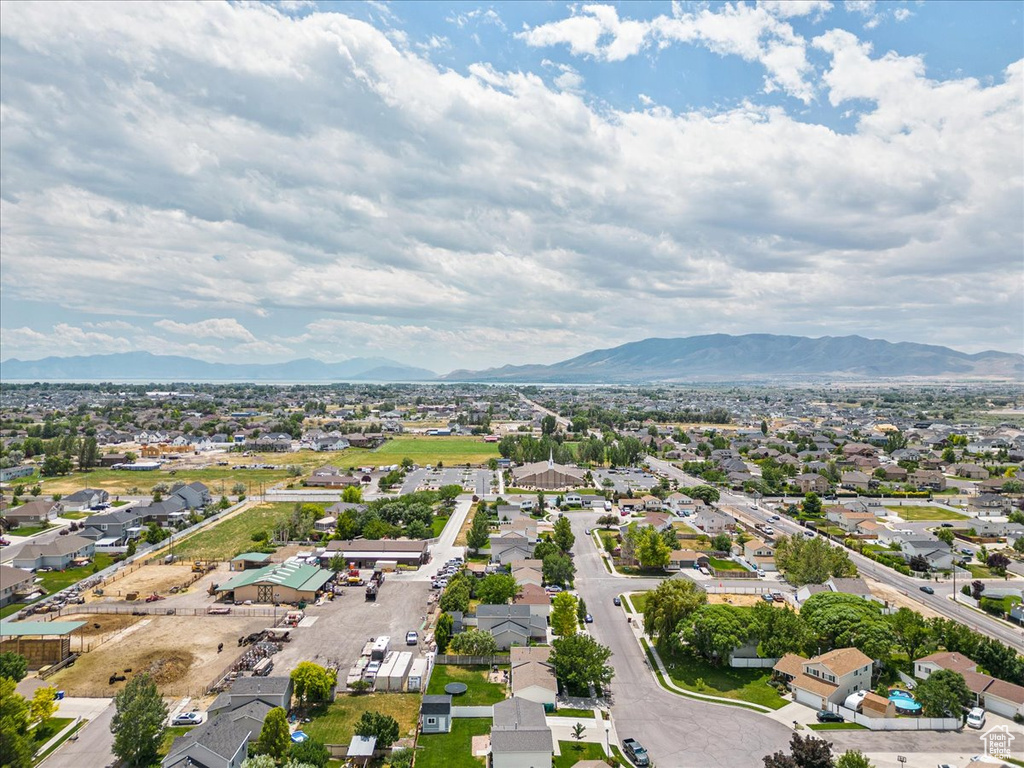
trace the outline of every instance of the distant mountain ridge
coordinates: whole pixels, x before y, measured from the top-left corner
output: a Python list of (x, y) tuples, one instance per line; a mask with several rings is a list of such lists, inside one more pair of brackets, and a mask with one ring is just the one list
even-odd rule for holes
[(447, 381), (546, 383), (622, 383), (656, 381), (724, 380), (763, 377), (788, 377), (804, 375), (873, 378), (928, 377), (1024, 377), (1024, 355), (990, 351), (973, 354), (963, 353), (946, 347), (905, 342), (895, 343), (856, 336), (814, 338), (765, 334), (732, 335), (716, 334), (672, 339), (651, 338), (608, 349), (596, 350), (555, 364), (507, 366), (479, 371), (457, 370), (440, 378)]
[(0, 380), (11, 381), (61, 380), (175, 382), (202, 381), (270, 381), (293, 382), (370, 381), (393, 382), (434, 380), (437, 373), (424, 369), (410, 366), (385, 358), (355, 358), (337, 363), (327, 363), (309, 358), (270, 364), (247, 364), (213, 363), (180, 356), (155, 355), (148, 352), (130, 352), (114, 354), (66, 357), (49, 357), (33, 361), (23, 361), (13, 358), (0, 363)]

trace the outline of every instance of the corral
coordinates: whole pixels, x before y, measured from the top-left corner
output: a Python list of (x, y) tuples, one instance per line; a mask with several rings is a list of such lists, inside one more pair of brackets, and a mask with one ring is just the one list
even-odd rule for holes
[[(93, 697), (110, 697), (119, 690), (125, 682), (108, 683), (111, 675), (131, 677), (142, 672), (151, 673), (163, 695), (182, 696), (199, 696), (234, 659), (240, 653), (238, 637), (264, 628), (267, 622), (262, 618), (145, 616), (130, 624), (125, 621), (128, 617), (117, 616), (123, 631), (85, 653), (69, 668), (61, 671), (52, 678), (52, 684), (65, 691), (70, 696)], [(105, 627), (111, 616), (87, 614), (65, 618), (84, 621), (98, 634), (105, 635), (104, 630), (95, 630), (95, 623)], [(218, 652), (218, 644), (223, 644), (223, 652)]]
[(122, 600), (127, 593), (137, 593), (141, 598), (154, 593), (167, 594), (173, 587), (181, 587), (192, 580), (191, 568), (187, 565), (145, 565), (130, 572), (104, 586), (104, 597), (95, 596), (90, 593), (85, 595), (88, 602), (99, 600), (108, 601), (112, 598)]

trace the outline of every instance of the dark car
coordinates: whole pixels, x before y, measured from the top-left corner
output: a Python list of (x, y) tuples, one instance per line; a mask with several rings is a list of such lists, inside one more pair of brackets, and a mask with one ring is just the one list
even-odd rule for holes
[(591, 614), (587, 613), (585, 616), (585, 623), (593, 623), (593, 618)]
[(627, 757), (639, 768), (651, 765), (646, 751), (639, 742), (631, 738), (623, 739), (623, 750)]
[(817, 720), (821, 723), (827, 723), (829, 722), (840, 723), (844, 722), (844, 717), (836, 713), (826, 710), (819, 710), (816, 715)]
[(621, 601), (620, 597), (617, 596), (613, 598), (613, 604), (616, 606), (621, 606)]
[(930, 595), (934, 595), (935, 591), (932, 587), (928, 586), (921, 586), (920, 591)]
[(941, 524), (941, 527), (946, 528), (952, 528), (954, 527), (953, 523), (945, 522)]

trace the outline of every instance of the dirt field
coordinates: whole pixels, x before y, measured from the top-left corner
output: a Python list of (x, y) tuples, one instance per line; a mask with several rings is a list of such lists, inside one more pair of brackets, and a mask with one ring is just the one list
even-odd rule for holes
[[(86, 643), (93, 639), (123, 630), (139, 621), (141, 617), (124, 614), (91, 614), (83, 616), (76, 616), (73, 620), (83, 620), (87, 621), (86, 625), (75, 634), (80, 635), (86, 639)], [(72, 649), (77, 651), (77, 642)]]
[(870, 579), (865, 579), (875, 597), (886, 601), (899, 607), (907, 607), (919, 613), (926, 618), (933, 618), (941, 616), (938, 612), (913, 599), (909, 598), (899, 591), (880, 582)]
[[(105, 622), (128, 621), (128, 631), (122, 636), (83, 654), (73, 666), (52, 677), (52, 683), (70, 696), (97, 697), (113, 696), (125, 683), (108, 684), (109, 676), (114, 673), (130, 676), (146, 671), (153, 676), (162, 694), (180, 696), (200, 696), (203, 690), (241, 651), (237, 644), (238, 636), (264, 628), (267, 620), (258, 618), (212, 617), (173, 617), (169, 616), (137, 617), (87, 614), (63, 617), (64, 620), (83, 620), (98, 634), (93, 625), (98, 623), (103, 627)], [(217, 645), (224, 643), (224, 651), (218, 655)]]
[[(760, 595), (742, 594), (708, 594), (708, 604), (720, 604), (727, 603), (736, 606), (747, 607), (751, 607), (759, 603), (764, 602)], [(776, 604), (772, 604), (782, 606), (782, 603)]]
[(104, 587), (104, 596), (98, 597), (88, 593), (86, 597), (87, 602), (109, 602), (123, 599), (128, 592), (137, 592), (140, 599), (155, 593), (167, 596), (171, 587), (184, 585), (192, 576), (190, 565), (146, 565), (109, 584)]

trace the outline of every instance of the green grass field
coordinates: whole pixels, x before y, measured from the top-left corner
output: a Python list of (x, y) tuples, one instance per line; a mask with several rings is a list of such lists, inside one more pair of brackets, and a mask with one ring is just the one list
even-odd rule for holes
[(288, 519), (294, 508), (294, 503), (284, 502), (280, 503), (265, 503), (244, 511), (201, 531), (173, 547), (171, 552), (179, 557), (190, 559), (226, 560), (241, 552), (250, 551), (254, 545), (251, 538), (252, 534), (259, 531), (273, 532), (276, 526)]
[(735, 561), (709, 557), (709, 565), (719, 571), (742, 571), (746, 570), (745, 568)]
[(649, 592), (641, 592), (627, 595), (628, 601), (626, 605), (632, 605), (635, 613), (642, 614), (644, 613), (646, 602)]
[(160, 746), (158, 748), (158, 757), (162, 758), (167, 755), (175, 738), (183, 735), (189, 732), (195, 726), (173, 726), (165, 728)]
[(428, 464), (435, 466), (441, 461), (446, 466), (455, 466), (467, 464), (482, 465), (492, 458), (500, 458), (497, 443), (484, 443), (482, 437), (441, 437), (402, 435), (387, 441), (380, 447), (368, 452), (360, 452), (376, 465), (397, 464), (407, 457), (420, 466)]
[(548, 716), (554, 716), (570, 718), (585, 718), (594, 719), (594, 714), (593, 710), (585, 709), (559, 708), (558, 710)]
[(492, 705), (506, 698), (505, 685), (487, 682), (487, 676), (490, 668), (485, 665), (463, 666), (437, 664), (432, 672), (427, 692), (429, 694), (443, 694), (445, 685), (454, 682), (460, 682), (468, 685), (467, 693), (454, 698), (453, 704), (468, 706), (479, 706)]
[(715, 667), (695, 655), (684, 651), (679, 654), (661, 656), (672, 682), (685, 690), (758, 704), (774, 709), (784, 707), (789, 702), (768, 685), (771, 674), (771, 669), (735, 669), (728, 666)]
[(950, 521), (965, 520), (966, 516), (951, 509), (937, 506), (889, 506), (885, 508), (907, 521)]
[[(415, 761), (416, 768), (482, 768), (485, 764), (483, 759), (472, 756), (472, 738), (490, 733), (491, 722), (490, 718), (459, 718), (452, 721), (452, 728), (449, 733), (437, 734), (421, 734), (418, 740)], [(441, 668), (439, 664), (434, 673)]]
[(75, 568), (70, 568), (64, 571), (54, 571), (38, 574), (42, 579), (41, 584), (47, 592), (51, 594), (66, 588), (90, 576), (95, 572), (103, 569), (111, 565), (113, 561), (111, 556), (104, 553), (94, 555), (93, 564)]
[(819, 731), (844, 730), (868, 730), (862, 725), (851, 722), (846, 722), (838, 723), (830, 722), (828, 723), (814, 723), (807, 726), (810, 730)]
[(441, 516), (436, 514), (432, 521), (432, 532), (434, 538), (440, 537), (441, 534), (450, 517), (450, 515)]
[(577, 762), (585, 760), (604, 760), (605, 754), (601, 744), (590, 742), (560, 741), (559, 746), (560, 755), (554, 757), (552, 764), (553, 768), (572, 768)]
[[(207, 485), (215, 497), (222, 495), (232, 495), (232, 486), (237, 482), (245, 483), (251, 490), (257, 490), (260, 484), (271, 485), (287, 479), (287, 470), (250, 470), (230, 466), (202, 469), (158, 470), (142, 472), (105, 469), (96, 469), (86, 472), (76, 472), (70, 475), (43, 479), (43, 489), (46, 494), (60, 493), (68, 494), (85, 487), (92, 487), (107, 490), (111, 495), (124, 494), (131, 488), (136, 487), (146, 494), (158, 483), (191, 482), (200, 481)], [(256, 457), (246, 457), (244, 461), (249, 463), (300, 464), (294, 457), (298, 454), (279, 454)], [(324, 454), (319, 454), (323, 463)]]
[(10, 534), (13, 535), (25, 537), (34, 535), (43, 532), (52, 528), (53, 526), (49, 524), (45, 525), (30, 526), (22, 525), (11, 529)]
[(421, 696), (417, 694), (392, 694), (376, 693), (365, 695), (339, 695), (322, 713), (313, 715), (310, 723), (304, 725), (303, 730), (313, 738), (326, 744), (348, 744), (354, 734), (354, 726), (365, 711), (373, 711), (392, 716), (399, 723), (399, 737), (406, 737), (414, 732), (418, 718)]

